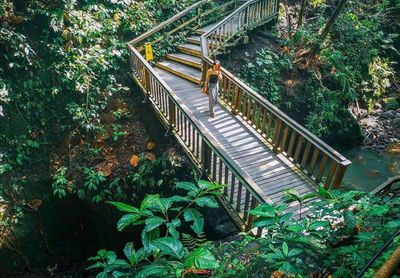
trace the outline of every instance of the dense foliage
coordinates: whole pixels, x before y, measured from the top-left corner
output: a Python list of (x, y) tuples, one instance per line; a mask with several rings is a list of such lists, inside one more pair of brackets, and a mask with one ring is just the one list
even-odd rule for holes
[(163, 154), (165, 148), (154, 146), (139, 119), (137, 104), (129, 88), (135, 88), (130, 77), (128, 56), (125, 42), (170, 17), (188, 5), (191, 1), (155, 0), (142, 2), (130, 0), (118, 1), (64, 0), (60, 1), (32, 0), (18, 1), (6, 0), (0, 2), (0, 221), (2, 239), (0, 245), (23, 257), (19, 245), (13, 246), (19, 234), (15, 227), (25, 214), (35, 215), (40, 204), (52, 200), (53, 195), (61, 198), (69, 194), (75, 194), (85, 201), (98, 203), (104, 199), (131, 201), (140, 196), (139, 190), (146, 184), (150, 190), (167, 184), (175, 179), (182, 165), (182, 159), (177, 158), (173, 150)]
[[(263, 229), (263, 236), (258, 238), (253, 236), (252, 231), (242, 234), (239, 240), (227, 241), (217, 244), (209, 243), (193, 249), (188, 249), (182, 244), (181, 223), (179, 217), (183, 216), (185, 221), (193, 222), (191, 228), (195, 235), (201, 233), (203, 226), (201, 215), (192, 205), (217, 207), (215, 200), (206, 194), (219, 194), (218, 187), (200, 180), (198, 186), (190, 183), (178, 183), (177, 187), (189, 192), (183, 197), (160, 198), (156, 195), (150, 195), (144, 199), (140, 208), (136, 208), (120, 203), (110, 202), (121, 210), (130, 214), (123, 215), (116, 227), (120, 230), (131, 224), (142, 230), (142, 248), (134, 250), (132, 243), (127, 243), (124, 252), (126, 259), (118, 259), (113, 251), (100, 250), (97, 256), (89, 259), (98, 261), (91, 268), (101, 268), (100, 277), (106, 273), (112, 273), (114, 277), (179, 277), (188, 275), (205, 274), (214, 277), (326, 277), (330, 274), (334, 277), (353, 277), (385, 242), (400, 228), (400, 197), (388, 196), (376, 196), (354, 191), (343, 193), (336, 191), (328, 191), (321, 187), (318, 194), (300, 195), (293, 189), (287, 190), (286, 203), (301, 201), (305, 203), (303, 209), (307, 214), (299, 219), (289, 212), (287, 204), (277, 205), (263, 204), (248, 212), (255, 217), (253, 232), (257, 229)], [(364, 277), (373, 277), (376, 271), (389, 257), (398, 244), (400, 237), (397, 237), (366, 273)], [(322, 199), (314, 202), (309, 201), (317, 195)], [(173, 204), (180, 204), (177, 209)]]
[[(305, 22), (297, 28), (292, 27), (297, 20), (299, 7), (295, 5), (289, 6), (290, 11), (281, 9), (281, 21), (279, 41), (279, 52), (268, 47), (251, 56), (238, 72), (241, 76), (269, 100), (280, 107), (317, 135), (331, 142), (350, 143), (355, 144), (360, 137), (360, 129), (357, 122), (348, 110), (351, 105), (370, 110), (375, 102), (392, 96), (391, 109), (397, 109), (399, 105), (399, 71), (400, 25), (399, 15), (400, 5), (399, 1), (346, 1), (343, 9), (330, 29), (327, 38), (321, 41), (320, 33), (339, 1), (326, 1), (305, 1)], [(315, 56), (309, 56), (312, 48), (318, 49)], [(293, 23), (287, 26), (288, 17)]]

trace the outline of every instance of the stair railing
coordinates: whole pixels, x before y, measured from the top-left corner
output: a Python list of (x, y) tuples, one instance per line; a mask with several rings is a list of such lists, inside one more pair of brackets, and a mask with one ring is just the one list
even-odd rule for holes
[[(201, 1), (179, 13), (173, 17), (174, 21), (170, 19), (142, 35), (128, 42), (129, 57), (132, 71), (132, 75), (154, 109), (163, 125), (168, 128), (178, 141), (192, 162), (203, 173), (207, 175), (213, 181), (219, 184), (228, 184), (224, 191), (224, 195), (236, 211), (236, 215), (230, 215), (237, 219), (236, 223), (241, 223), (241, 226), (250, 229), (255, 218), (247, 212), (250, 209), (254, 209), (259, 203), (273, 203), (245, 172), (236, 164), (211, 136), (203, 126), (194, 116), (191, 112), (178, 98), (173, 91), (164, 81), (140, 53), (140, 50), (133, 46), (166, 26), (166, 22), (171, 23), (180, 18), (206, 1)], [(258, 229), (256, 233), (261, 234), (261, 229)], [(242, 213), (240, 218), (236, 217), (240, 213)]]
[[(282, 155), (282, 159), (287, 159), (293, 163), (316, 183), (322, 183), (325, 188), (338, 189), (341, 184), (346, 170), (351, 162), (269, 102), (249, 87), (227, 70), (222, 68), (223, 79), (220, 88), (219, 97), (232, 108), (232, 113), (240, 117), (254, 130), (262, 136), (275, 152)], [(231, 40), (244, 32), (277, 15), (280, 3), (276, 0), (252, 0), (242, 5), (213, 28), (201, 36), (201, 44), (203, 81), (206, 72), (212, 65), (213, 61), (212, 57), (220, 48)]]
[[(195, 30), (200, 27), (203, 23), (202, 19), (213, 12), (224, 7), (231, 6), (236, 4), (236, 0), (232, 0), (220, 5), (213, 9), (210, 9), (202, 13), (201, 10), (202, 6), (207, 3), (212, 2), (212, 0), (201, 0), (189, 6), (183, 10), (172, 17), (163, 22), (132, 40), (127, 43), (134, 46), (151, 36), (162, 30), (167, 27), (175, 23), (180, 19), (196, 10), (196, 14), (194, 17), (190, 18), (175, 28), (169, 31), (164, 35), (157, 38), (150, 43), (154, 44), (164, 39), (166, 35), (170, 35), (182, 29), (192, 23), (196, 21), (196, 25), (191, 30)], [(143, 44), (142, 46), (135, 47), (140, 51), (144, 48)]]

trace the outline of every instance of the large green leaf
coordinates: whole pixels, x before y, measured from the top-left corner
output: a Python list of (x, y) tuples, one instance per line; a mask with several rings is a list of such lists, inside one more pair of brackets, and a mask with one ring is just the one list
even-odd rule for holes
[(124, 212), (139, 213), (139, 209), (138, 209), (135, 207), (119, 202), (114, 202), (109, 201), (105, 202), (111, 204), (115, 206), (120, 210)]
[(154, 277), (165, 277), (171, 269), (171, 268), (164, 264), (158, 263), (154, 263), (145, 266), (133, 277), (137, 278)]
[(141, 217), (139, 214), (133, 213), (129, 213), (131, 214), (126, 214), (121, 217), (117, 224), (117, 227), (118, 231), (122, 231), (123, 229), (137, 220)]
[(183, 257), (184, 253), (184, 251), (182, 243), (177, 239), (173, 237), (165, 237), (163, 238), (159, 238), (155, 240), (154, 241), (155, 244), (164, 254), (169, 255), (175, 258), (179, 259)]
[(181, 223), (182, 222), (178, 219), (174, 219), (170, 222), (172, 223), (167, 223), (167, 227), (169, 232), (173, 237), (178, 239), (180, 234), (179, 233), (176, 229), (178, 227), (180, 227)]
[(256, 218), (253, 223), (253, 227), (267, 227), (275, 223), (275, 219), (271, 218), (258, 217), (260, 218)]
[(296, 201), (297, 199), (297, 201), (301, 200), (301, 197), (297, 190), (296, 190), (293, 188), (288, 188), (290, 189), (286, 189), (285, 192), (286, 196), (288, 196), (291, 200)]
[(134, 248), (134, 244), (132, 242), (128, 242), (125, 246), (123, 250), (123, 251), (125, 255), (132, 265), (135, 263), (135, 258), (136, 252)]
[(207, 206), (207, 207), (216, 208), (218, 207), (218, 204), (214, 196), (203, 196), (195, 200), (196, 204), (202, 207)]
[(204, 219), (201, 213), (197, 211), (197, 210), (193, 208), (189, 208), (184, 211), (184, 217), (185, 221), (189, 222), (193, 221), (193, 224), (190, 226), (195, 233), (199, 235), (202, 232), (204, 224)]
[(141, 234), (142, 242), (144, 247), (146, 251), (150, 253), (154, 251), (157, 247), (155, 245), (153, 241), (158, 238), (159, 238), (160, 233), (158, 228), (157, 228), (153, 230), (149, 232), (148, 232), (144, 229)]
[(152, 217), (148, 218), (145, 221), (145, 229), (146, 231), (150, 231), (158, 227), (163, 223), (164, 223), (165, 219), (162, 218), (157, 216)]
[(140, 210), (144, 210), (157, 203), (159, 200), (160, 195), (158, 194), (154, 194), (156, 195), (147, 195), (143, 200), (141, 203)]
[(288, 256), (288, 252), (289, 252), (288, 246), (286, 242), (283, 242), (282, 247), (283, 254), (286, 256)]
[(273, 206), (266, 204), (265, 205), (261, 205), (252, 210), (249, 210), (249, 213), (253, 215), (260, 216), (264, 217), (271, 218), (275, 217), (275, 210)]
[(202, 247), (198, 248), (193, 252), (190, 255), (185, 261), (184, 264), (186, 267), (191, 268), (194, 266), (199, 269), (214, 269), (218, 267), (219, 266), (217, 261), (210, 251)]
[(310, 230), (314, 230), (321, 227), (327, 227), (325, 226), (329, 225), (329, 221), (316, 221), (312, 223), (311, 223), (308, 228)]
[(181, 189), (183, 189), (189, 191), (195, 191), (193, 192), (197, 193), (201, 190), (194, 184), (189, 182), (178, 182), (176, 186)]
[(199, 185), (200, 189), (206, 189), (213, 188), (213, 184), (209, 182), (203, 180), (199, 180), (198, 183), (198, 187)]

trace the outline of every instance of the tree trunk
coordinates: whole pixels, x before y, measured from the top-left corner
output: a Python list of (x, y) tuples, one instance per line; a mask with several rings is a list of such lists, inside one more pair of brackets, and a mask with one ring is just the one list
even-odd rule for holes
[(330, 30), (338, 16), (343, 8), (347, 1), (348, 0), (340, 0), (339, 4), (338, 5), (330, 18), (323, 31), (322, 32), (320, 37), (316, 44), (314, 45), (310, 53), (309, 57), (313, 57), (317, 52), (319, 49), (321, 45), (325, 40)]
[(291, 18), (289, 12), (287, 1), (288, 0), (285, 0), (284, 3), (285, 11), (287, 20), (288, 28), (288, 36), (289, 38), (293, 37), (291, 35)]
[(303, 19), (304, 12), (306, 3), (306, 0), (302, 0), (301, 3), (300, 11), (299, 14), (298, 19), (297, 30), (301, 27)]

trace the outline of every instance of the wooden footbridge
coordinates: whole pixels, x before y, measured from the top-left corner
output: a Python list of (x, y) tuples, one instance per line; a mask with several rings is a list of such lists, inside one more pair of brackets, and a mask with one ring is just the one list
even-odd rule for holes
[[(215, 55), (227, 51), (239, 43), (250, 30), (277, 20), (279, 7), (279, 0), (230, 1), (218, 6), (210, 1), (199, 1), (147, 32), (134, 39), (128, 43), (133, 76), (150, 102), (161, 121), (174, 135), (194, 165), (213, 182), (228, 185), (224, 191), (224, 206), (242, 227), (250, 227), (253, 220), (246, 211), (261, 203), (280, 203), (285, 189), (294, 188), (301, 194), (314, 192), (320, 183), (326, 188), (339, 189), (349, 161), (337, 152), (262, 97), (227, 70), (222, 68), (223, 79), (220, 84), (219, 99), (220, 105), (216, 107), (215, 118), (209, 117), (208, 104), (208, 97), (200, 92), (202, 83)], [(186, 43), (177, 45), (175, 52), (167, 54), (164, 60), (148, 63), (141, 53), (145, 41), (154, 44), (179, 31), (180, 36), (186, 38)], [(210, 23), (206, 18), (217, 18), (225, 15), (225, 17)], [(288, 209), (298, 214), (298, 206), (294, 205)]]

